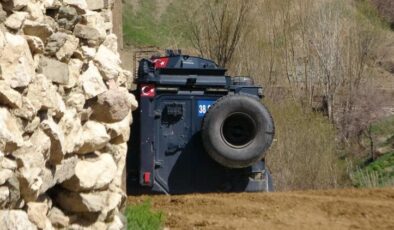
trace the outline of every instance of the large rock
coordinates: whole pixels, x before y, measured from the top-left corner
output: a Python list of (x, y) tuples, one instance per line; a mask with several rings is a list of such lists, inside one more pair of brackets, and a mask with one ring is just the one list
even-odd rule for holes
[(40, 38), (42, 41), (46, 42), (49, 36), (50, 37), (53, 33), (53, 29), (49, 24), (45, 23), (38, 22), (29, 20), (26, 20), (24, 23), (23, 27), (23, 31), (25, 35), (35, 36)]
[(17, 35), (13, 35), (9, 33), (6, 33), (4, 43), (2, 49), (1, 34), (0, 35), (0, 66), (1, 72), (0, 79), (4, 79), (12, 88), (22, 87), (26, 87), (30, 82), (32, 78), (35, 74), (34, 66), (34, 62), (31, 54), (29, 48), (28, 44), (25, 39), (21, 36)]
[(109, 123), (118, 122), (124, 119), (128, 114), (131, 108), (131, 104), (129, 103), (129, 99), (127, 93), (121, 91), (116, 89), (111, 89), (104, 93), (98, 95), (97, 101), (92, 107), (93, 111), (92, 118), (98, 121), (103, 122)]
[(28, 219), (33, 223), (40, 229), (51, 229), (51, 223), (49, 219), (47, 217), (48, 209), (48, 205), (45, 203), (34, 202), (31, 202), (27, 203), (27, 209)]
[(9, 28), (15, 30), (16, 30), (20, 29), (23, 23), (27, 17), (28, 15), (28, 13), (24, 12), (16, 12), (9, 16), (5, 22), (5, 25)]
[(66, 30), (73, 31), (75, 25), (80, 21), (81, 17), (79, 16), (76, 8), (69, 6), (61, 6), (57, 17), (58, 23), (60, 27)]
[(50, 155), (48, 160), (53, 164), (60, 164), (66, 153), (65, 148), (65, 140), (63, 130), (51, 119), (47, 119), (49, 120), (46, 120), (41, 123), (41, 127), (45, 133), (49, 136), (50, 140), (51, 140)]
[[(79, 79), (81, 70), (83, 66), (83, 62), (81, 60), (72, 58), (74, 59), (71, 59), (68, 64), (69, 76), (69, 81), (67, 85), (64, 86), (67, 88), (73, 88), (77, 83)], [(83, 98), (84, 100), (84, 97)]]
[(39, 37), (31, 36), (26, 35), (25, 37), (28, 43), (30, 50), (33, 55), (43, 53), (44, 49), (44, 44), (42, 40)]
[(12, 89), (5, 81), (1, 80), (0, 81), (0, 105), (4, 105), (9, 107), (12, 108), (21, 108), (22, 106), (22, 97), (19, 92)]
[(67, 64), (61, 62), (56, 60), (57, 59), (46, 58), (48, 57), (42, 57), (40, 60), (40, 67), (44, 75), (53, 82), (64, 85), (67, 85), (69, 82), (69, 68)]
[(27, 97), (30, 101), (33, 106), (38, 110), (42, 109), (46, 110), (51, 109), (59, 113), (63, 113), (65, 109), (65, 105), (61, 98), (61, 97), (57, 91), (57, 89), (48, 79), (45, 75), (41, 74), (37, 74), (35, 78), (33, 78), (33, 82), (29, 85), (27, 93)]
[(12, 177), (14, 173), (12, 170), (6, 169), (1, 169), (0, 172), (0, 185), (4, 185), (4, 183)]
[(54, 56), (59, 60), (69, 60), (72, 55), (78, 47), (79, 43), (79, 39), (72, 35), (62, 32), (58, 32), (53, 34), (48, 38), (48, 40), (47, 45), (45, 49), (46, 54)]
[(98, 50), (94, 60), (99, 64), (100, 70), (103, 74), (104, 80), (116, 79), (119, 75), (119, 74), (122, 70), (120, 66), (121, 61), (119, 55), (115, 53), (104, 45), (101, 45)]
[(82, 147), (82, 141), (80, 137), (82, 136), (82, 128), (81, 121), (78, 115), (77, 114), (76, 109), (71, 109), (66, 111), (66, 112), (59, 123), (59, 128), (63, 131), (65, 139), (65, 144), (64, 148), (66, 153), (72, 153)]
[(41, 129), (37, 129), (32, 135), (30, 139), (20, 148), (12, 153), (13, 159), (14, 157), (19, 167), (32, 168), (43, 168), (45, 165), (46, 159), (49, 158), (51, 144), (50, 139)]
[(1, 3), (0, 6), (0, 23), (4, 22), (7, 18), (7, 14), (3, 9)]
[(24, 141), (22, 137), (22, 130), (17, 121), (10, 113), (6, 108), (4, 108), (0, 107), (0, 151), (4, 152), (5, 153), (11, 152), (22, 146), (22, 145)]
[(61, 229), (66, 227), (69, 226), (70, 222), (70, 218), (63, 213), (59, 208), (55, 207), (53, 207), (49, 212), (48, 216), (54, 228)]
[(107, 191), (87, 193), (78, 193), (72, 192), (65, 190), (58, 190), (55, 196), (55, 199), (63, 210), (75, 213), (98, 212), (108, 212), (115, 209), (121, 203), (122, 199), (122, 195), (118, 193), (115, 193)]
[(87, 6), (88, 9), (91, 10), (100, 10), (104, 8), (105, 7), (104, 0), (86, 0)]
[(54, 166), (50, 169), (46, 168), (43, 168), (41, 175), (42, 175), (43, 184), (40, 188), (39, 193), (42, 194), (46, 192), (49, 189), (53, 187), (57, 184), (60, 184), (69, 179), (75, 174), (75, 168), (78, 161), (78, 157), (75, 156), (62, 160), (61, 164)]
[(100, 29), (92, 26), (80, 24), (77, 24), (74, 28), (74, 35), (82, 39), (91, 40), (95, 41), (104, 40), (105, 36), (101, 33)]
[(128, 141), (130, 136), (130, 126), (132, 122), (132, 116), (130, 111), (129, 113), (122, 121), (118, 122), (105, 124), (107, 131), (111, 137), (111, 143), (123, 143)]
[(10, 191), (8, 187), (6, 186), (0, 186), (0, 209), (4, 209), (7, 205), (9, 199), (10, 193)]
[(15, 109), (11, 112), (16, 116), (22, 118), (29, 121), (32, 121), (35, 117), (37, 113), (40, 108), (36, 108), (33, 104), (28, 97), (22, 97), (22, 107), (19, 109)]
[(69, 60), (74, 52), (78, 47), (79, 43), (79, 39), (72, 35), (67, 35), (66, 41), (65, 42), (61, 48), (60, 46), (60, 48), (56, 54), (57, 59), (60, 60)]
[(21, 195), (25, 201), (36, 201), (40, 194), (40, 189), (43, 184), (43, 179), (42, 181), (41, 175), (42, 169), (40, 168), (28, 168), (22, 167), (24, 168), (19, 169), (18, 176), (18, 178), (20, 186), (20, 191)]
[(107, 91), (107, 88), (102, 79), (102, 77), (99, 71), (95, 65), (91, 62), (90, 61), (88, 69), (84, 72), (80, 78), (85, 94), (85, 99), (90, 99), (94, 97)]
[(21, 210), (0, 210), (0, 225), (2, 229), (7, 230), (36, 230), (37, 228), (34, 224), (29, 221), (27, 213)]
[(87, 4), (85, 0), (63, 0), (64, 3), (70, 5), (76, 6), (82, 9), (86, 9), (87, 8)]
[(79, 154), (84, 154), (93, 152), (97, 150), (99, 150), (105, 147), (105, 145), (109, 142), (110, 138), (110, 137), (107, 133), (104, 125), (94, 121), (87, 121), (83, 126), (83, 130), (81, 138), (83, 143), (81, 147), (75, 152)]
[(75, 175), (71, 179), (64, 182), (62, 186), (68, 190), (77, 192), (84, 191), (97, 190), (101, 190), (107, 187), (115, 177), (117, 171), (117, 167), (112, 156), (109, 154), (102, 154), (95, 158), (88, 158), (84, 160), (80, 160), (77, 164), (75, 168)]

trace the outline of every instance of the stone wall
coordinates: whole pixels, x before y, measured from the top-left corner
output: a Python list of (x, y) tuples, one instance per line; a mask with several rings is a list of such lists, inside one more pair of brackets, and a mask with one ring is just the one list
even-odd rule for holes
[(124, 207), (126, 197), (122, 187), (122, 175), (124, 171), (130, 125), (132, 121), (131, 111), (137, 107), (137, 103), (133, 95), (129, 94), (124, 85), (131, 73), (120, 68), (120, 60), (117, 48), (117, 38), (112, 32), (112, 14), (113, 0), (0, 0), (0, 208), (0, 229), (56, 229), (60, 228), (75, 229), (120, 229), (126, 227), (120, 210)]

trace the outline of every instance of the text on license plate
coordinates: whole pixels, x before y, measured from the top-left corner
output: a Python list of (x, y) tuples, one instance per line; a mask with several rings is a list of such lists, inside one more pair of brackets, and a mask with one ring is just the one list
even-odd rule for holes
[(198, 100), (197, 103), (197, 107), (198, 115), (199, 117), (203, 117), (211, 106), (213, 105), (214, 101), (212, 100)]

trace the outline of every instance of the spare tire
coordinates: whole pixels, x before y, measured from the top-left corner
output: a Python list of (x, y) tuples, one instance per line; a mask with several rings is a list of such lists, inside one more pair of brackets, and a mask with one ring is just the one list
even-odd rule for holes
[(209, 109), (204, 118), (202, 126), (202, 140), (206, 151), (213, 159), (222, 165), (231, 168), (242, 168), (250, 166), (263, 158), (267, 149), (271, 146), (274, 135), (274, 124), (271, 116), (267, 108), (256, 99), (252, 97), (243, 95), (232, 95), (230, 96), (225, 96), (217, 100)]

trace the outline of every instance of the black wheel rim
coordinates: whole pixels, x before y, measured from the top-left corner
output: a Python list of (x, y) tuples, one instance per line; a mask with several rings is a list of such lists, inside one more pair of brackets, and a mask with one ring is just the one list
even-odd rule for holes
[(237, 148), (242, 148), (248, 145), (252, 142), (256, 135), (256, 124), (253, 118), (247, 114), (243, 113), (233, 113), (226, 118), (223, 123), (221, 127), (221, 134), (223, 139), (226, 143), (232, 147)]

